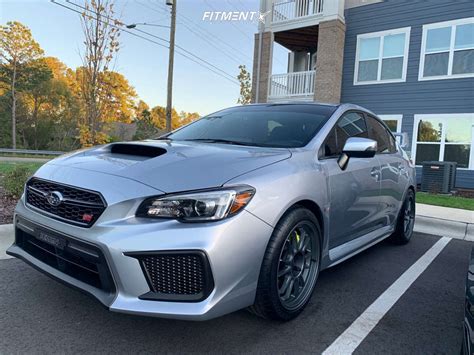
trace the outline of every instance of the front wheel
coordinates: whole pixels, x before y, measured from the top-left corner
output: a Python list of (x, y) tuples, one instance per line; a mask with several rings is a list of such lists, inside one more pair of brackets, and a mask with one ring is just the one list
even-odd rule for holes
[(408, 190), (403, 204), (398, 217), (395, 231), (390, 238), (394, 243), (399, 244), (405, 244), (409, 242), (412, 236), (415, 220), (415, 195), (412, 189)]
[(292, 319), (301, 313), (308, 302), (314, 289), (319, 272), (320, 264), (320, 246), (321, 234), (318, 221), (311, 211), (301, 207), (296, 207), (287, 212), (277, 225), (268, 244), (260, 272), (255, 303), (249, 310), (255, 314), (264, 318), (274, 319), (287, 321)]

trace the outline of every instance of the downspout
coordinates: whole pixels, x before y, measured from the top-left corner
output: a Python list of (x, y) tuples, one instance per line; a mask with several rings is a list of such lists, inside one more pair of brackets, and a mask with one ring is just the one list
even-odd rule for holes
[(259, 101), (259, 92), (260, 72), (261, 60), (262, 42), (263, 34), (262, 29), (260, 24), (259, 23), (259, 44), (258, 49), (257, 68), (257, 73), (256, 77), (257, 77), (256, 87), (255, 102), (258, 103)]
[[(265, 24), (259, 21), (258, 23), (259, 27), (258, 26), (259, 32), (258, 40), (259, 42), (258, 48), (257, 65), (257, 74), (256, 76), (257, 80), (256, 85), (255, 102), (258, 103), (259, 101), (259, 87), (261, 67), (261, 56), (262, 48), (263, 32)], [(267, 8), (267, 1), (265, 0), (261, 0), (260, 3), (260, 11), (264, 13)]]

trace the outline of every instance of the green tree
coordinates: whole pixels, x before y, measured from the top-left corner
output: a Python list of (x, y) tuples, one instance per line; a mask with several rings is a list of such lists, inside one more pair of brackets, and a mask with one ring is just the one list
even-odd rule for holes
[(155, 125), (151, 116), (151, 112), (149, 107), (144, 101), (140, 100), (136, 108), (136, 114), (135, 122), (137, 126), (137, 129), (135, 134), (134, 139), (141, 140), (150, 138), (158, 136), (162, 131)]
[[(22, 133), (25, 147), (39, 149), (39, 139), (43, 138), (48, 142), (51, 125), (44, 126), (40, 120), (40, 113), (42, 106), (51, 101), (53, 92), (55, 88), (53, 79), (53, 75), (51, 70), (43, 59), (38, 59), (29, 63), (22, 74), (21, 82), (23, 89), (20, 98), (27, 111), (24, 119), (25, 123), (19, 122), (19, 129)], [(24, 136), (29, 132), (26, 131), (31, 131), (28, 139)], [(40, 129), (44, 127), (44, 131)]]
[(6, 82), (6, 88), (9, 92), (11, 97), (11, 121), (12, 147), (16, 150), (16, 120), (17, 98), (17, 92), (22, 90), (17, 86), (19, 78), (27, 67), (27, 63), (42, 56), (43, 52), (38, 43), (33, 38), (30, 30), (25, 26), (18, 22), (7, 22), (7, 25), (0, 25), (0, 64), (2, 64), (2, 75), (4, 83)]
[(252, 86), (250, 73), (247, 70), (245, 65), (239, 65), (239, 74), (237, 78), (240, 84), (240, 95), (237, 101), (238, 105), (239, 104), (245, 105), (251, 103), (251, 90)]

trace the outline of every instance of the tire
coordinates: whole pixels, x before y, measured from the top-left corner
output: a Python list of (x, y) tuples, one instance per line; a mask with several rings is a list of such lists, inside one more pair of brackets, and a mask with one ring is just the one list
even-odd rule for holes
[(319, 274), (321, 253), (321, 230), (317, 219), (312, 212), (305, 208), (297, 206), (289, 210), (280, 220), (274, 230), (267, 247), (261, 267), (257, 289), (255, 303), (249, 309), (252, 313), (263, 318), (275, 320), (287, 321), (296, 317), (301, 313), (311, 297)]
[(410, 240), (412, 236), (415, 219), (415, 193), (410, 188), (407, 193), (401, 209), (398, 216), (394, 233), (391, 235), (390, 239), (393, 243), (398, 244), (407, 244)]

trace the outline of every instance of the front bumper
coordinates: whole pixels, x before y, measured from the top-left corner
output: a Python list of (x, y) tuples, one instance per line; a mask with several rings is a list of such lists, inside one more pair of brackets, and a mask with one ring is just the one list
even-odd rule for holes
[[(66, 238), (74, 243), (99, 250), (110, 273), (111, 287), (106, 290), (96, 287), (57, 269), (40, 260), (23, 248), (17, 242), (8, 249), (7, 253), (22, 259), (36, 268), (58, 280), (94, 296), (105, 306), (113, 311), (142, 315), (181, 319), (204, 320), (216, 317), (251, 305), (254, 301), (259, 272), (265, 249), (272, 232), (272, 228), (245, 210), (236, 216), (219, 222), (203, 223), (182, 223), (171, 220), (151, 220), (130, 216), (120, 219), (107, 218), (107, 210), (92, 228), (86, 229), (52, 219), (26, 207), (22, 199), (16, 208), (15, 223), (17, 236), (23, 232), (34, 234), (43, 229)], [(212, 276), (212, 288), (204, 300), (183, 302), (155, 300), (142, 296), (150, 293), (150, 285), (145, 276), (141, 265), (135, 254), (163, 252), (190, 251), (203, 253), (207, 258)]]

